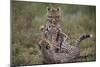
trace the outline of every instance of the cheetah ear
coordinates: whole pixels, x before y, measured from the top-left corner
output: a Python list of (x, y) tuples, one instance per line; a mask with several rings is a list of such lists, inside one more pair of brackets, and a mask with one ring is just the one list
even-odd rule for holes
[(44, 26), (43, 24), (40, 28), (41, 32), (42, 30), (43, 32)]
[(50, 7), (47, 7), (47, 10), (50, 11)]
[(60, 11), (60, 8), (57, 8), (57, 11)]

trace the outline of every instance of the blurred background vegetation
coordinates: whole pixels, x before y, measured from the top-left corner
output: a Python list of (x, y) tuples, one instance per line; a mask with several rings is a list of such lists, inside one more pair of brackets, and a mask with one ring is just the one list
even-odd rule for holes
[[(87, 60), (82, 59), (81, 61), (92, 61), (96, 60), (96, 27), (96, 6), (74, 5), (69, 4), (71, 5), (49, 3), (30, 2), (21, 1), (11, 1), (11, 57), (11, 63), (14, 65), (27, 65), (38, 64), (42, 64), (41, 59), (41, 54), (39, 50), (37, 45), (40, 39), (41, 35), (41, 31), (39, 30), (40, 26), (45, 24), (46, 23), (47, 15), (46, 17), (47, 12), (46, 8), (49, 7), (60, 7), (61, 9), (62, 21), (61, 23), (62, 29), (71, 39), (71, 43), (73, 46), (74, 41), (81, 35), (85, 33), (93, 34), (93, 38), (92, 39), (88, 39), (82, 42), (81, 45), (81, 53), (80, 55), (84, 56), (91, 55), (91, 57), (87, 58)], [(79, 61), (81, 58), (77, 60)]]

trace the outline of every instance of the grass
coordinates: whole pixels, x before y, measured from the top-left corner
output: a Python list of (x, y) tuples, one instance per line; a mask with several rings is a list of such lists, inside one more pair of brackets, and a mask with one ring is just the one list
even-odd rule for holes
[[(82, 34), (86, 33), (93, 34), (93, 38), (92, 39), (88, 39), (82, 42), (81, 45), (81, 53), (84, 53), (80, 55), (86, 55), (86, 53), (92, 54), (92, 58), (90, 57), (88, 61), (92, 61), (97, 59), (95, 58), (96, 52), (96, 48), (95, 50), (96, 42), (96, 8), (95, 6), (91, 6), (73, 5), (58, 4), (44, 3), (28, 2), (16, 1), (12, 1), (11, 10), (11, 31), (12, 34), (11, 39), (11, 46), (12, 52), (11, 50), (12, 58), (11, 56), (12, 61), (12, 65), (26, 65), (39, 64), (43, 63), (41, 61), (41, 54), (39, 50), (37, 45), (40, 39), (41, 35), (41, 31), (39, 30), (40, 26), (45, 24), (47, 22), (46, 19), (47, 19), (46, 15), (47, 11), (46, 8), (49, 7), (59, 7), (61, 8), (62, 18), (61, 26), (63, 31), (70, 37), (72, 42), (71, 41), (72, 46), (73, 44), (78, 37)], [(91, 49), (91, 51), (89, 50), (84, 52), (85, 49)], [(84, 60), (83, 57), (82, 60)]]

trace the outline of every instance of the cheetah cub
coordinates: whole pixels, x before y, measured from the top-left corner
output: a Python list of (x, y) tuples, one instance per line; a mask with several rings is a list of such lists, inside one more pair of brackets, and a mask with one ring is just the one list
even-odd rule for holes
[(57, 51), (56, 52), (61, 49), (62, 42), (66, 40), (66, 42), (68, 38), (69, 40), (69, 37), (63, 32), (62, 32), (60, 24), (61, 24), (61, 15), (60, 8), (47, 8), (47, 23), (46, 24), (41, 26), (41, 28), (40, 28), (43, 33), (43, 38), (44, 38), (50, 42), (48, 43), (52, 46), (50, 47), (53, 48)]

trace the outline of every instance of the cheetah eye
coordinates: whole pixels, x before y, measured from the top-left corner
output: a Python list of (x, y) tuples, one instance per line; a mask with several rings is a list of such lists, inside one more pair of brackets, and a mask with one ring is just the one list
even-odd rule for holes
[(47, 20), (49, 24), (50, 23), (52, 22), (52, 18), (48, 18)]
[(57, 18), (59, 18), (59, 16), (54, 17)]
[(52, 16), (48, 16), (48, 18), (52, 18)]

